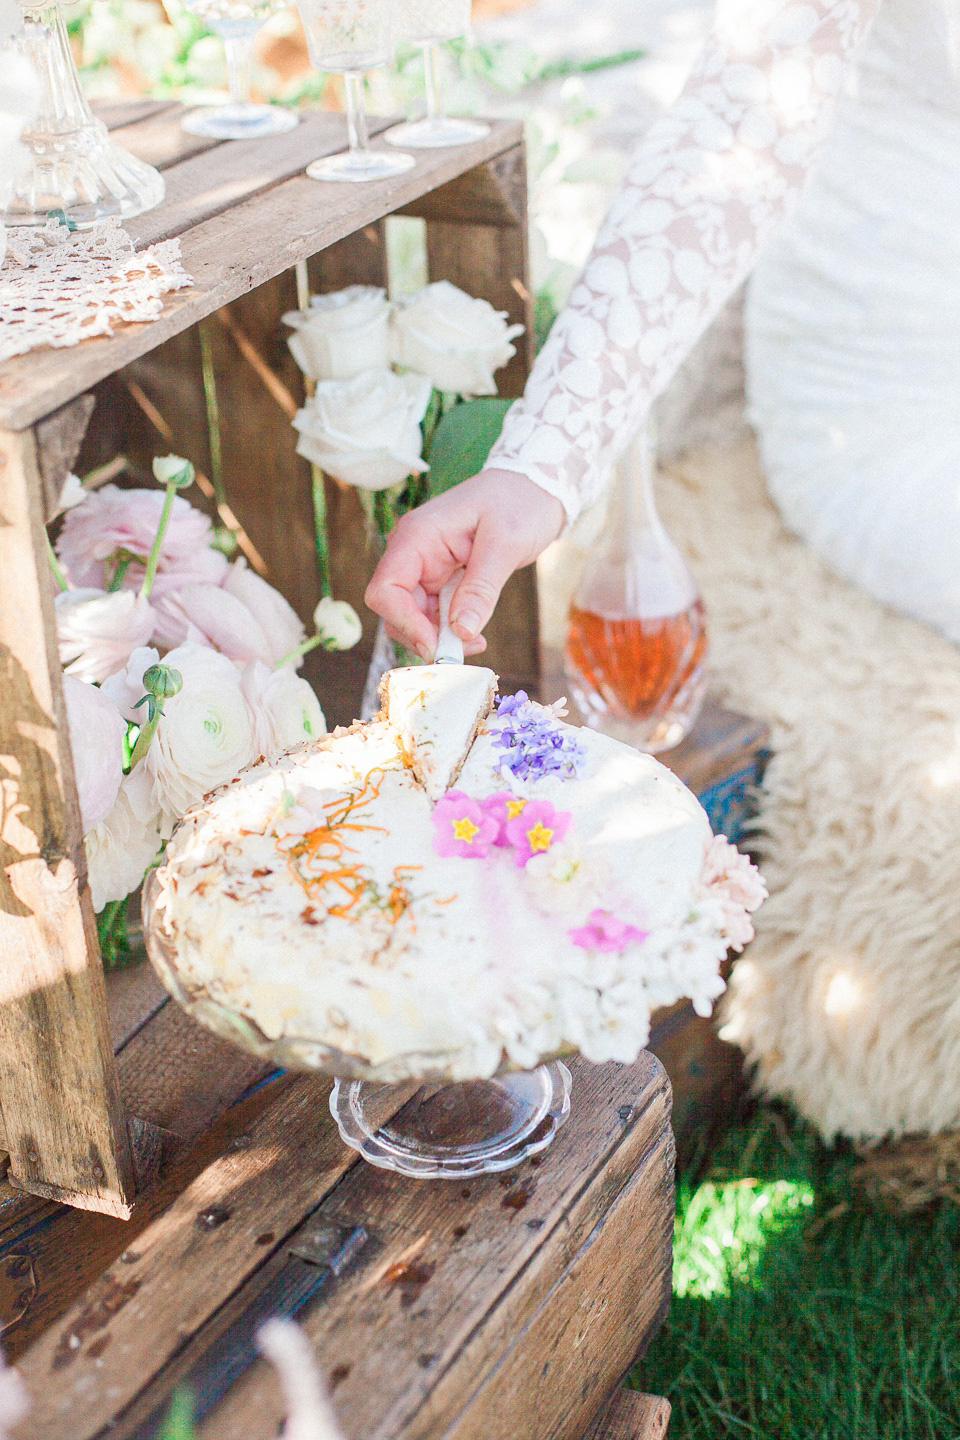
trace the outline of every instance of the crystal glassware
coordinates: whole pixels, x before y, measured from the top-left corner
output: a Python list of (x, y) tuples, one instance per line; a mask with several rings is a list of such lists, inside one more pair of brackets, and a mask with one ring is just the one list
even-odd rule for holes
[[(24, 28), (7, 43), (9, 53), (20, 53), (29, 60), (39, 80), (40, 96), (37, 112), (21, 137), (29, 158), (5, 196), (0, 191), (0, 221), (9, 226), (36, 226), (61, 213), (72, 226), (83, 230), (108, 217), (131, 218), (160, 204), (166, 189), (159, 171), (130, 154), (111, 138), (105, 125), (95, 118), (83, 96), (60, 4), (53, 3), (24, 8)], [(2, 84), (3, 46), (0, 42), (0, 80)]]
[(384, 137), (392, 144), (423, 148), (454, 146), (478, 140), (489, 134), (490, 126), (477, 120), (447, 116), (442, 105), (439, 69), (439, 48), (442, 43), (465, 35), (470, 28), (471, 0), (397, 0), (395, 27), (396, 38), (420, 45), (423, 49), (427, 113), (424, 118), (393, 127)]
[(592, 727), (653, 754), (674, 747), (691, 730), (702, 705), (706, 688), (707, 636), (703, 603), (689, 568), (664, 528), (655, 508), (649, 444), (644, 440), (636, 444), (617, 468), (605, 531), (580, 580), (571, 606), (564, 669), (576, 704)]
[(255, 35), (264, 21), (287, 5), (288, 0), (184, 0), (187, 8), (220, 36), (223, 42), (227, 61), (230, 101), (225, 105), (198, 108), (188, 113), (182, 122), (183, 129), (191, 134), (216, 139), (237, 139), (254, 138), (286, 132), (298, 125), (298, 116), (293, 110), (279, 106), (254, 103), (251, 99), (251, 66)]
[[(488, 1079), (451, 1080), (457, 1058), (455, 1054), (403, 1055), (380, 1067), (306, 1037), (284, 1036), (272, 1040), (249, 1018), (200, 987), (180, 965), (177, 948), (156, 905), (161, 891), (156, 872), (151, 870), (143, 886), (142, 905), (144, 941), (150, 961), (167, 990), (189, 1015), (219, 1036), (282, 1069), (321, 1072), (335, 1077), (329, 1105), (344, 1142), (374, 1165), (421, 1178), (457, 1178), (509, 1170), (549, 1145), (570, 1112), (571, 1075), (555, 1056), (531, 1071), (505, 1070)], [(419, 1084), (411, 1095), (411, 1081)]]
[(393, 53), (392, 0), (296, 0), (306, 35), (310, 59), (316, 69), (342, 74), (344, 79), (349, 147), (347, 151), (313, 161), (305, 171), (311, 178), (324, 181), (366, 182), (392, 177), (411, 169), (415, 163), (413, 156), (370, 150), (362, 79), (366, 72), (389, 64)]

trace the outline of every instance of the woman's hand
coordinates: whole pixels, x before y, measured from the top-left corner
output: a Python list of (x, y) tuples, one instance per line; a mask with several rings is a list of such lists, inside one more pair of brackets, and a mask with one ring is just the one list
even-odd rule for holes
[(466, 569), (451, 605), (451, 624), (456, 634), (464, 641), (466, 654), (480, 653), (487, 645), (480, 633), (492, 614), (504, 583), (516, 569), (535, 560), (544, 548), (561, 533), (565, 518), (562, 504), (525, 476), (516, 472), (489, 468), (401, 518), (391, 533), (385, 552), (366, 590), (366, 603), (384, 619), (390, 637), (432, 661), (438, 637), (438, 594), (457, 569)]

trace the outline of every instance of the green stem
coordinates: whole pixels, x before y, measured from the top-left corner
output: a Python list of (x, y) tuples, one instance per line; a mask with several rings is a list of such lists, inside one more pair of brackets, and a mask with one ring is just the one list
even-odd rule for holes
[(316, 466), (311, 465), (316, 554), (318, 579), (322, 596), (332, 596), (330, 572), (329, 549), (324, 473)]
[(132, 771), (148, 751), (159, 724), (161, 713), (158, 709), (152, 718), (141, 729), (130, 757), (130, 770)]
[(49, 535), (45, 535), (48, 554), (49, 564), (55, 580), (60, 590), (64, 592), (69, 589), (68, 583), (54, 550), (50, 540)]
[(384, 546), (395, 521), (393, 510), (387, 491), (375, 491), (373, 495), (373, 504), (374, 520), (378, 535)]
[(166, 494), (163, 508), (158, 528), (147, 563), (144, 578), (140, 592), (145, 598), (149, 598), (156, 574), (163, 540), (168, 524), (177, 487), (175, 483), (169, 483), (166, 488)]
[(134, 557), (130, 555), (125, 555), (120, 560), (108, 587), (109, 592), (117, 592), (121, 587), (124, 579), (131, 563)]
[(129, 952), (129, 947), (126, 918), (126, 898), (108, 903), (98, 918), (98, 937), (104, 962), (108, 969), (115, 965), (119, 957)]
[(205, 401), (211, 466), (211, 477), (218, 511), (227, 503), (223, 475), (222, 443), (219, 405), (212, 349), (208, 322), (201, 322), (199, 326), (202, 377)]
[(297, 658), (308, 653), (322, 643), (320, 635), (316, 634), (306, 640), (286, 654), (273, 665), (274, 670), (278, 670)]

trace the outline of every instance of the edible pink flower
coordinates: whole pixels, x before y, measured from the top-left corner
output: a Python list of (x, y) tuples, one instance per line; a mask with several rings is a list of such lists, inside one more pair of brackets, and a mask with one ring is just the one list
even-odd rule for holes
[[(65, 515), (56, 550), (74, 586), (106, 588), (116, 567), (109, 559), (122, 549), (146, 561), (155, 539), (166, 496), (161, 488), (122, 490), (110, 484), (90, 493)], [(210, 548), (213, 535), (210, 519), (179, 495), (175, 498), (160, 554), (156, 589), (163, 591), (163, 582), (175, 572), (180, 582), (205, 580), (216, 584), (228, 568), (224, 557)], [(141, 565), (130, 565), (124, 587), (138, 588), (144, 575)]]
[(527, 802), (520, 814), (507, 822), (505, 833), (508, 842), (514, 847), (516, 864), (522, 868), (535, 856), (546, 853), (565, 836), (572, 820), (572, 813), (557, 811), (549, 801), (533, 800)]
[(650, 932), (639, 929), (603, 909), (595, 909), (589, 916), (586, 925), (570, 930), (568, 934), (573, 944), (583, 949), (603, 953), (620, 952), (629, 944), (642, 943), (647, 939)]
[(498, 832), (498, 821), (492, 816), (485, 813), (481, 803), (461, 791), (449, 791), (435, 806), (432, 817), (435, 831), (433, 844), (436, 852), (443, 857), (457, 856), (463, 858), (486, 858)]
[(521, 815), (528, 802), (505, 790), (489, 796), (480, 802), (483, 812), (495, 820), (498, 828), (496, 836), (491, 843), (498, 847), (509, 847), (511, 843), (507, 836), (507, 826), (509, 822)]

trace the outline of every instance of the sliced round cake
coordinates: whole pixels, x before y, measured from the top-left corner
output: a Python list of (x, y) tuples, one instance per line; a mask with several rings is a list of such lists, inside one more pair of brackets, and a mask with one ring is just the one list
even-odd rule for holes
[(209, 1026), (285, 1063), (389, 1082), (435, 1074), (451, 1079), (487, 1077), (501, 1067), (532, 1068), (544, 1057), (578, 1049), (593, 1061), (633, 1061), (648, 1037), (650, 1011), (688, 995), (703, 1014), (721, 991), (720, 961), (753, 934), (748, 915), (766, 893), (756, 871), (725, 839), (713, 837), (705, 812), (690, 791), (658, 761), (596, 733), (564, 724), (556, 711), (517, 695), (495, 703), (496, 676), (480, 667), (434, 665), (390, 672), (383, 683), (381, 717), (250, 768), (183, 818), (154, 881), (151, 914), (154, 960), (176, 997)]

